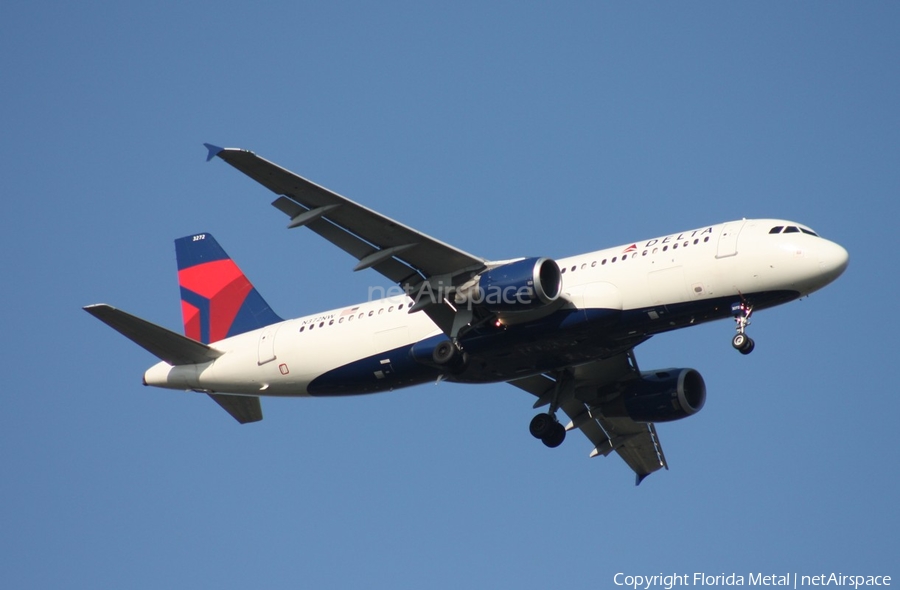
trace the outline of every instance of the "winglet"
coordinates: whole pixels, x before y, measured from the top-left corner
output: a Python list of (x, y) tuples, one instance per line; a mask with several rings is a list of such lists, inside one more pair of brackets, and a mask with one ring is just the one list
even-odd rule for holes
[(635, 486), (639, 486), (640, 484), (650, 473), (636, 473)]
[(207, 162), (211, 160), (225, 149), (208, 143), (204, 143), (204, 146), (208, 149)]

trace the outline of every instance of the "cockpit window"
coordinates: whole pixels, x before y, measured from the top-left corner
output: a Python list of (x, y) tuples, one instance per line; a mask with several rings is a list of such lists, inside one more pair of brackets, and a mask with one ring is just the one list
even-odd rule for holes
[(818, 234), (807, 228), (800, 227), (794, 226), (776, 226), (770, 229), (769, 234), (790, 233), (800, 233), (800, 232), (817, 237), (819, 237)]

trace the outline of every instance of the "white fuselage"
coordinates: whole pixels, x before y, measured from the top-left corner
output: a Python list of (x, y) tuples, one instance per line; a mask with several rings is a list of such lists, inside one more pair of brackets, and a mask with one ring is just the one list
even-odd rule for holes
[[(629, 312), (615, 329), (624, 334), (648, 335), (728, 316), (727, 304), (737, 298), (757, 299), (760, 309), (809, 294), (827, 285), (843, 272), (849, 257), (842, 247), (813, 234), (806, 227), (784, 220), (758, 219), (729, 222), (556, 260), (563, 272), (563, 294), (568, 310), (607, 310)], [(250, 395), (311, 396), (310, 384), (325, 374), (370, 358), (373, 382), (391, 377), (400, 355), (407, 355), (411, 345), (443, 333), (424, 312), (408, 313), (411, 301), (398, 291), (398, 295), (290, 320), (215, 342), (212, 346), (225, 354), (205, 364), (172, 366), (162, 361), (148, 370), (143, 379), (148, 386)], [(412, 385), (431, 376), (426, 371), (397, 386)], [(535, 356), (534, 374), (546, 370)], [(791, 228), (788, 233), (769, 233), (776, 227)], [(344, 393), (367, 393), (370, 389)]]

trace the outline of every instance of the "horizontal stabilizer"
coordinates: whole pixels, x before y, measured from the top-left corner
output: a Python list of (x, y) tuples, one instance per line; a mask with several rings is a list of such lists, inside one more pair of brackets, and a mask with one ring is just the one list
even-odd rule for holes
[(258, 397), (254, 397), (220, 394), (207, 394), (241, 424), (256, 422), (263, 419), (260, 400)]
[(84, 310), (103, 322), (162, 360), (172, 365), (198, 364), (208, 362), (222, 355), (223, 353), (197, 341), (117, 309), (106, 304), (97, 304), (84, 307)]

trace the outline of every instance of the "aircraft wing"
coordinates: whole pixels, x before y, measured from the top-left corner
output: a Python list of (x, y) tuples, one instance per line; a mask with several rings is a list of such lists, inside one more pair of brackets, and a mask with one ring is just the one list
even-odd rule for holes
[(272, 163), (247, 150), (232, 148), (221, 148), (205, 143), (209, 151), (208, 159), (218, 157), (280, 196), (271, 204), (290, 217), (289, 228), (305, 226), (353, 256), (359, 261), (354, 270), (372, 268), (411, 292), (414, 287), (430, 279), (440, 279), (446, 284), (462, 282), (485, 267), (486, 261), (429, 236), (352, 201)]
[[(566, 430), (580, 429), (594, 446), (590, 456), (606, 456), (615, 451), (635, 473), (637, 486), (649, 474), (668, 466), (657, 435), (655, 427), (652, 423), (639, 423), (627, 418), (605, 416), (598, 410), (579, 398), (591, 398), (586, 393), (609, 387), (622, 380), (637, 376), (639, 372), (634, 361), (632, 350), (610, 358), (571, 368), (574, 386), (559, 393), (559, 407), (571, 420)], [(549, 404), (557, 388), (557, 381), (549, 375), (537, 375), (508, 382), (538, 397), (535, 408)]]

